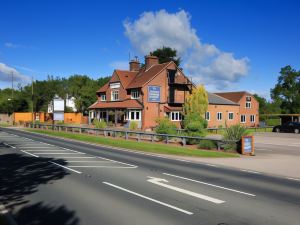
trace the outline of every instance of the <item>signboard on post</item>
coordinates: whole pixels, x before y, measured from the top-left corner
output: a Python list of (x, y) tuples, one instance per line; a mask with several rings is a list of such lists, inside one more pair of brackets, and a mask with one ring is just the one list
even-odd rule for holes
[(242, 139), (242, 146), (241, 153), (244, 155), (250, 155), (254, 156), (255, 155), (254, 150), (254, 137), (252, 136), (243, 136)]
[(148, 86), (148, 102), (160, 102), (160, 87), (158, 86)]
[(53, 100), (53, 122), (56, 121), (63, 121), (64, 119), (64, 99), (58, 98), (60, 97), (55, 97)]

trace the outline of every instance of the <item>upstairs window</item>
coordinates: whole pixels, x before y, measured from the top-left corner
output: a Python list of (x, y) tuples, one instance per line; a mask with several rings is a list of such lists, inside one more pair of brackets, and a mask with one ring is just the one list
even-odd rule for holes
[(246, 108), (250, 109), (251, 107), (251, 102), (246, 102)]
[(112, 90), (111, 93), (111, 101), (115, 101), (119, 100), (119, 90)]
[(246, 101), (251, 102), (251, 96), (246, 96)]
[(229, 112), (228, 115), (228, 120), (233, 120), (234, 118), (234, 113), (233, 112)]
[(104, 94), (102, 94), (100, 98), (101, 101), (106, 101), (106, 95)]
[(139, 90), (131, 90), (131, 99), (139, 99)]
[(170, 117), (171, 121), (181, 121), (182, 120), (182, 116), (180, 112), (176, 111), (178, 112), (172, 112), (170, 113)]
[(217, 115), (217, 120), (220, 121), (222, 120), (222, 112), (218, 112)]
[(205, 118), (208, 122), (210, 119), (210, 112), (206, 112), (205, 114)]

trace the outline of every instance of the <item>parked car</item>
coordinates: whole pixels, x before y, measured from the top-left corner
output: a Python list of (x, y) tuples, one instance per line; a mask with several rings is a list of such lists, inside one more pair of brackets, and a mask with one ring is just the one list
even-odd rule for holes
[(286, 123), (282, 125), (275, 126), (273, 129), (273, 132), (277, 132), (278, 134), (279, 132), (294, 133), (299, 134), (300, 132), (300, 122), (289, 122), (287, 123)]

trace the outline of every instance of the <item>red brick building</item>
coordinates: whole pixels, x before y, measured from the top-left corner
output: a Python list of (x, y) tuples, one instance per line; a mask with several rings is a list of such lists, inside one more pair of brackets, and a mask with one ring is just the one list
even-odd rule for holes
[[(180, 128), (183, 116), (182, 115), (182, 108), (186, 95), (190, 92), (194, 86), (191, 81), (187, 78), (183, 72), (174, 62), (170, 62), (159, 64), (157, 56), (145, 56), (145, 66), (140, 67), (140, 63), (136, 60), (129, 61), (129, 70), (114, 70), (110, 81), (97, 91), (98, 101), (89, 107), (90, 111), (90, 121), (94, 119), (103, 120), (118, 126), (129, 127), (130, 121), (136, 121), (140, 129), (151, 129), (157, 125), (155, 121), (157, 118), (168, 117)], [(208, 111), (205, 116), (207, 117), (209, 127), (217, 127), (225, 124), (226, 118), (230, 113), (230, 119), (227, 124), (234, 124), (239, 122), (240, 103), (223, 97), (219, 94), (209, 93), (209, 104)], [(257, 103), (252, 106), (258, 107)], [(231, 113), (234, 114), (233, 119)]]

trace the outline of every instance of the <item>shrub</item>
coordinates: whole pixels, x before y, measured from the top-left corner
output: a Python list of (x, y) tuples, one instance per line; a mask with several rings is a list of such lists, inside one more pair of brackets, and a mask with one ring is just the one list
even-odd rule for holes
[(103, 129), (107, 127), (107, 125), (105, 121), (100, 121), (96, 119), (93, 121), (93, 125), (96, 127), (94, 128)]
[(138, 122), (136, 121), (130, 121), (129, 128), (131, 131), (137, 130), (138, 128)]
[(214, 141), (210, 140), (201, 140), (199, 144), (198, 143), (198, 148), (203, 149), (210, 149), (208, 150), (212, 149), (216, 149), (217, 147), (217, 145)]
[[(175, 135), (177, 133), (177, 129), (176, 125), (169, 120), (169, 118), (158, 118), (156, 121), (156, 123), (159, 125), (155, 128), (155, 132), (158, 134), (166, 134)], [(159, 137), (159, 140), (163, 140), (166, 138), (162, 137)]]

